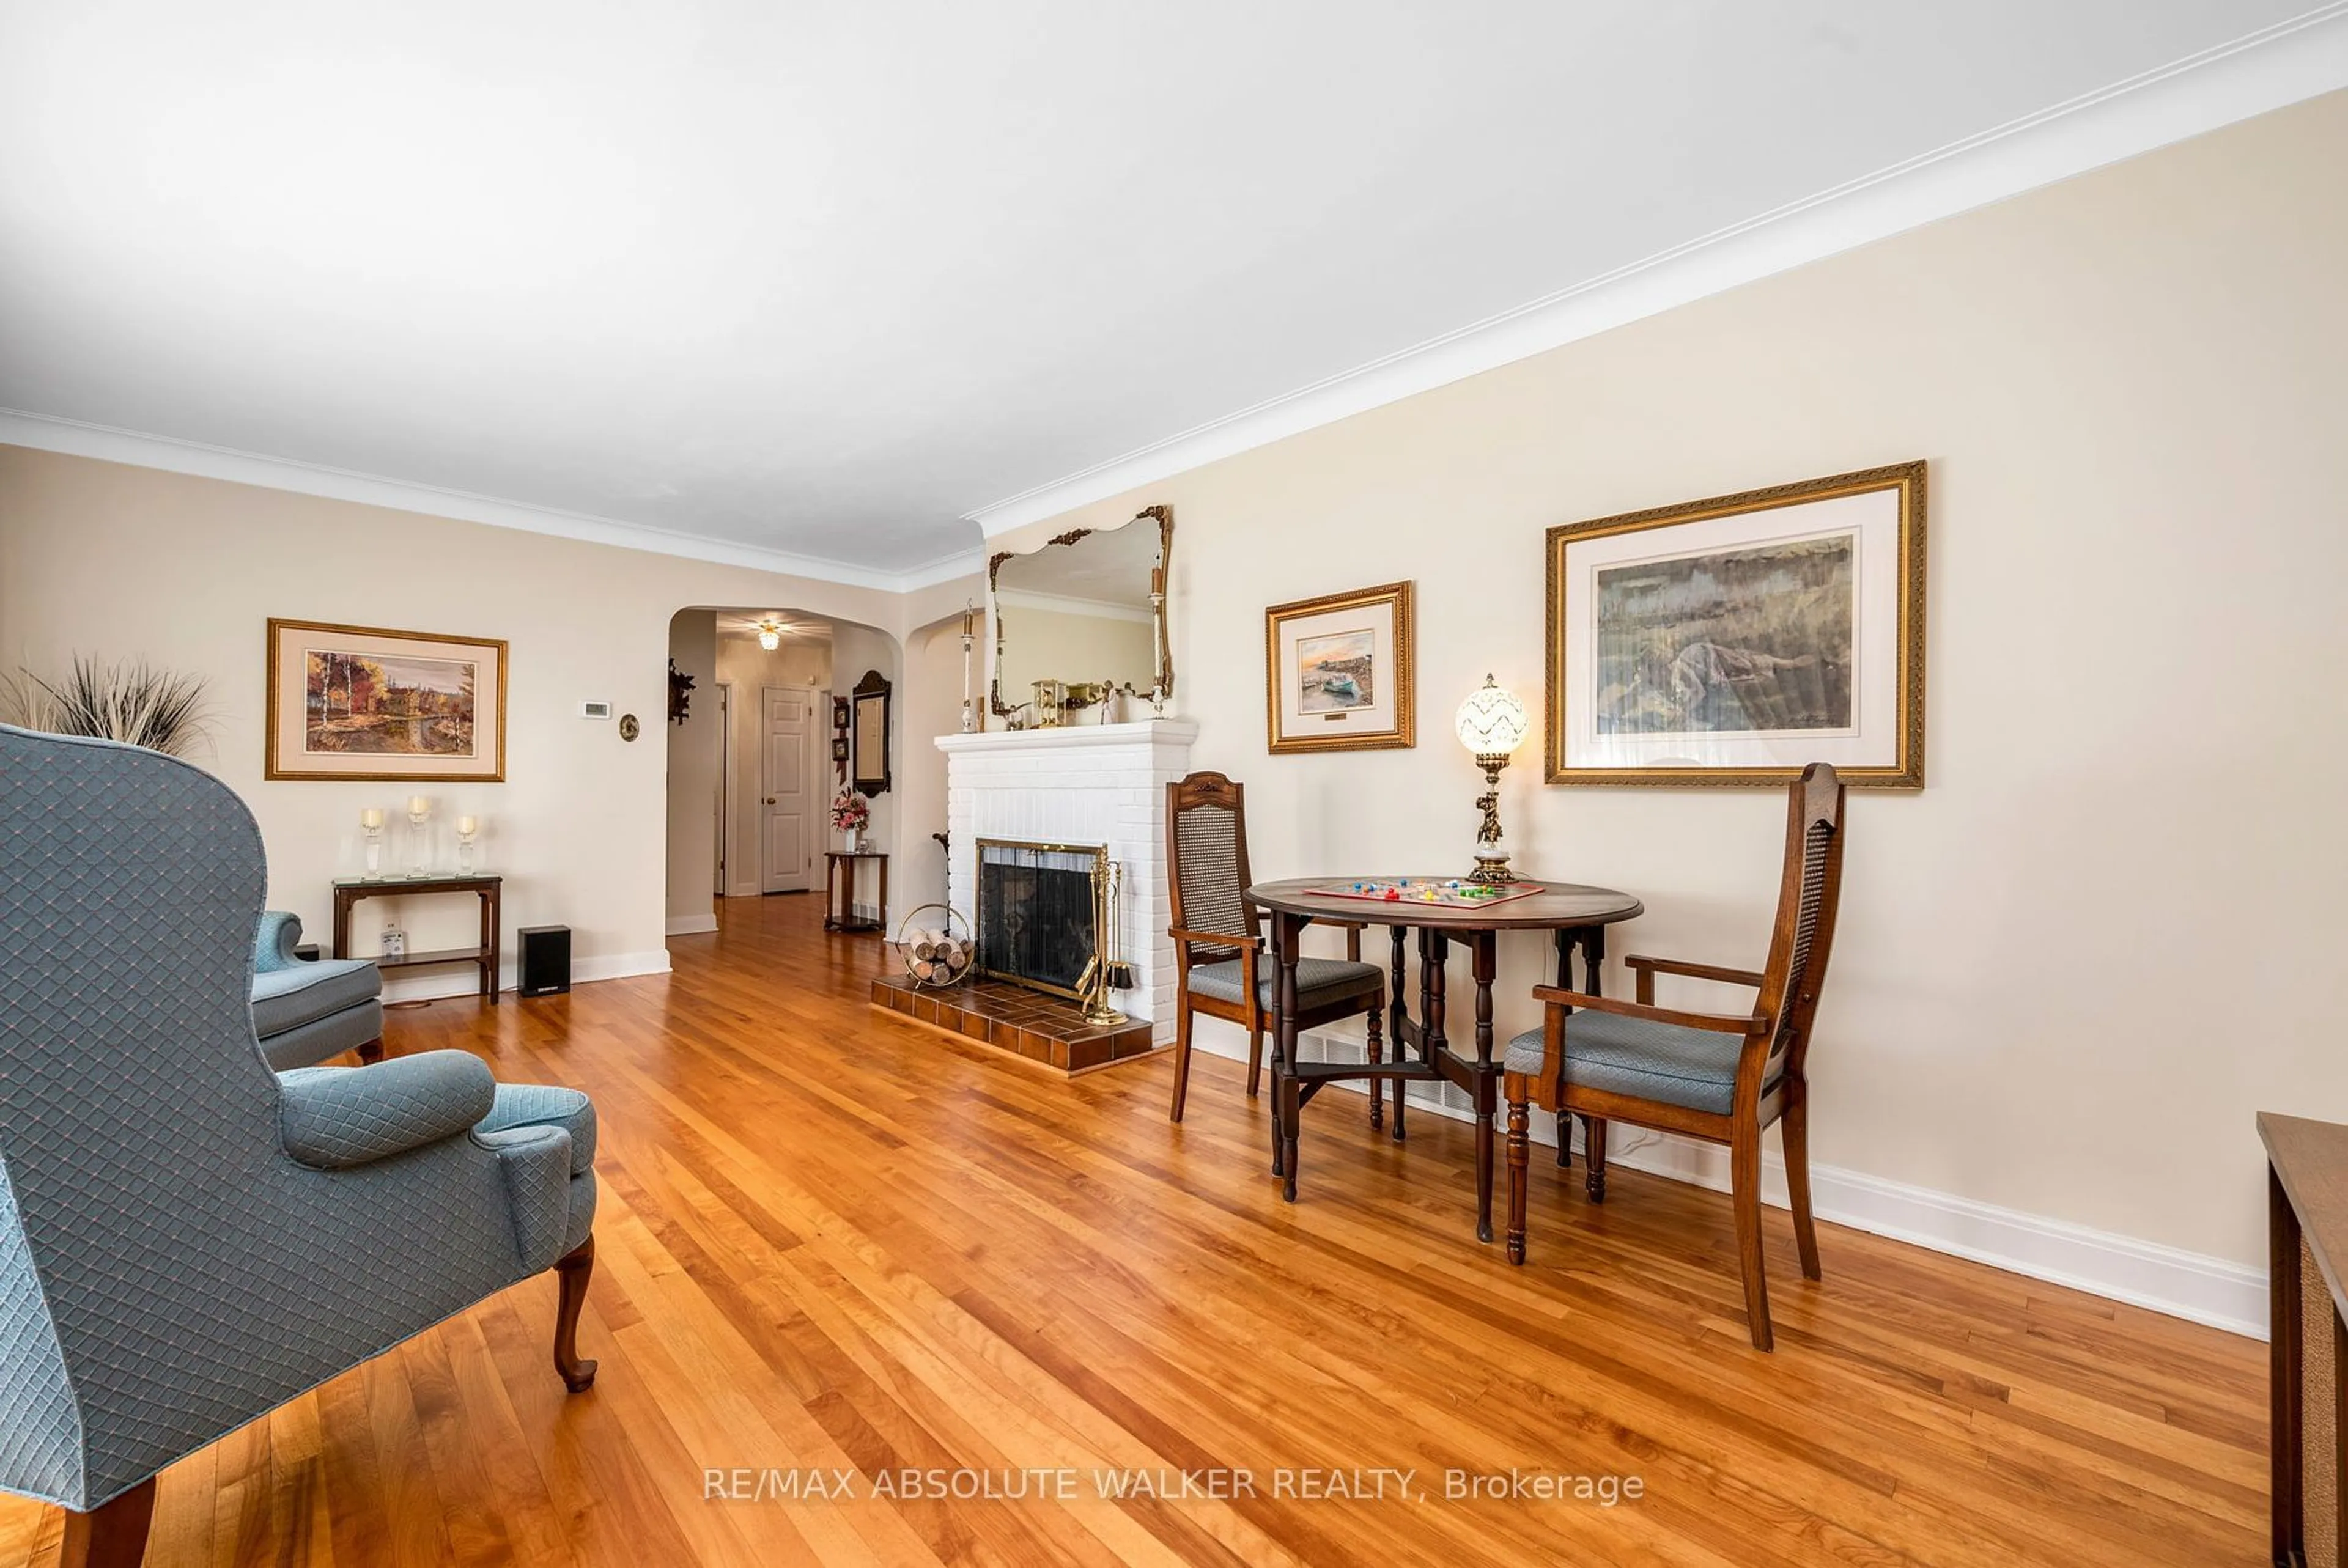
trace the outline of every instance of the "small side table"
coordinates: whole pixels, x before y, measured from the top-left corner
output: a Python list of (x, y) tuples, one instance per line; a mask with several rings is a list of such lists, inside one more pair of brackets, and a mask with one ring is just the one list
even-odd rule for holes
[(2280, 1565), (2340, 1559), (2337, 1547), (2348, 1539), (2348, 1126), (2261, 1112), (2256, 1120), (2269, 1162), (2271, 1563)]
[(350, 912), (358, 902), (369, 897), (426, 894), (472, 893), (479, 897), (481, 936), (476, 948), (410, 952), (397, 958), (377, 958), (378, 967), (385, 969), (435, 964), (472, 962), (479, 969), (479, 995), (493, 1006), (499, 1001), (501, 877), (497, 876), (435, 876), (423, 877), (338, 878), (334, 883), (333, 943), (336, 958), (353, 958), (349, 945)]
[[(827, 851), (827, 897), (825, 929), (847, 932), (877, 931), (882, 929), (886, 917), (888, 885), (888, 856), (885, 852), (863, 851)], [(860, 862), (871, 862), (877, 866), (877, 897), (872, 918), (859, 917), (854, 909)]]

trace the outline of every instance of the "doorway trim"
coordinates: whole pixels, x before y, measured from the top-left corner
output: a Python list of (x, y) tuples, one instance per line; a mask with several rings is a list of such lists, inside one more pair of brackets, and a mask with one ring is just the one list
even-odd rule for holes
[(734, 796), (733, 683), (721, 682), (716, 683), (719, 720), (719, 764), (717, 771), (717, 795), (715, 825), (715, 866), (713, 897), (721, 899), (728, 896), (732, 855), (732, 817)]

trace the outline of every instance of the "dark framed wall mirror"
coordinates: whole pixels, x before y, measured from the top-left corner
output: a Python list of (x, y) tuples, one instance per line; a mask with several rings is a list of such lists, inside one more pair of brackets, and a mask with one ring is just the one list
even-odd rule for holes
[(890, 743), (891, 685), (877, 670), (870, 670), (852, 689), (850, 788), (868, 796), (885, 794), (891, 786)]
[(995, 633), (990, 708), (1015, 728), (1112, 722), (1149, 716), (1138, 704), (1162, 705), (1173, 693), (1173, 673), (1166, 632), (1167, 569), (1174, 524), (1170, 507), (1152, 507), (1116, 528), (1073, 530), (1026, 554), (999, 553), (990, 562), (989, 596)]

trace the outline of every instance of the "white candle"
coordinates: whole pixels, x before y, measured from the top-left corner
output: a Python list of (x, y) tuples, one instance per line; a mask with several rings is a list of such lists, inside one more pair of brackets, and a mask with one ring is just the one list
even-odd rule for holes
[(457, 827), (461, 834), (471, 835), (478, 831), (478, 819), (471, 815), (462, 815), (458, 819)]
[(363, 808), (360, 818), (363, 827), (369, 830), (380, 829), (384, 824), (385, 815), (381, 808), (369, 807)]
[(423, 815), (428, 813), (430, 804), (428, 798), (419, 794), (410, 798), (407, 810), (411, 815)]

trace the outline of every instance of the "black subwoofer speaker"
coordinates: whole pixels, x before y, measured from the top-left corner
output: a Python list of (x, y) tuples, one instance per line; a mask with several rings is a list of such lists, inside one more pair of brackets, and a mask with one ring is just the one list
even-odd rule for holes
[(520, 969), (517, 990), (521, 997), (533, 997), (566, 993), (572, 989), (572, 933), (568, 926), (553, 925), (520, 928), (517, 933), (520, 944)]

